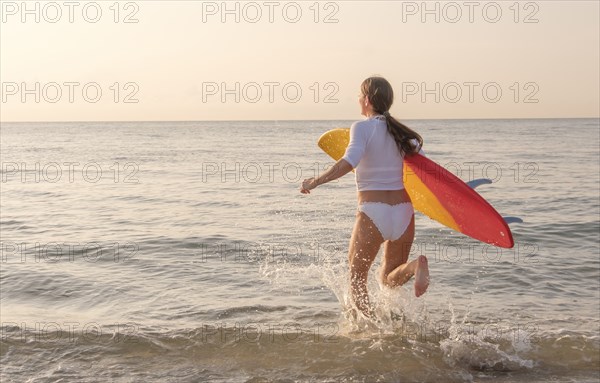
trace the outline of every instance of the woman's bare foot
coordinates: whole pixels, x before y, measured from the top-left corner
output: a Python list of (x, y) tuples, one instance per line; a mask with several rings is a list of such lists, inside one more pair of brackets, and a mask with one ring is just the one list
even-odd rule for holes
[(414, 284), (416, 297), (419, 297), (425, 293), (428, 287), (429, 283), (429, 276), (428, 261), (425, 256), (422, 255), (417, 258), (417, 267), (415, 273), (415, 280)]

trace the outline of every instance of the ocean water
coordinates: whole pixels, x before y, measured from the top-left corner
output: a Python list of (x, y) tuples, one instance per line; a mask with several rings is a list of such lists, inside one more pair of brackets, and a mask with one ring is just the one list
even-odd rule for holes
[(393, 290), (380, 287), (375, 262), (368, 285), (380, 322), (376, 324), (348, 315), (347, 247), (356, 211), (355, 187), (352, 174), (303, 196), (297, 191), (300, 182), (333, 164), (316, 146), (316, 139), (329, 128), (349, 126), (352, 121), (1, 123), (1, 308), (0, 378), (2, 382), (459, 382), (594, 382), (600, 381), (600, 153), (600, 122), (596, 119), (545, 119), (541, 120), (422, 120), (405, 122), (424, 136), (426, 154), (465, 180), (487, 177), (494, 181), (477, 189), (502, 215), (522, 217), (524, 223), (511, 225), (515, 241), (514, 249), (497, 249), (453, 232), (418, 213), (411, 258), (424, 253), (429, 259), (432, 283), (424, 297), (415, 298), (411, 283)]

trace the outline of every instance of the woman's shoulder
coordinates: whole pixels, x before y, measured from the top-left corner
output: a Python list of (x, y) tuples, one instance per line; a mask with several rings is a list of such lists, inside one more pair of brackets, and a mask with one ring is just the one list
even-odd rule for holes
[(359, 127), (366, 126), (366, 124), (367, 120), (358, 120), (360, 121), (356, 121), (351, 124), (351, 128), (354, 127)]
[(377, 124), (378, 120), (374, 119), (365, 119), (357, 121), (356, 121), (351, 125), (351, 129), (357, 129), (362, 130), (371, 128)]

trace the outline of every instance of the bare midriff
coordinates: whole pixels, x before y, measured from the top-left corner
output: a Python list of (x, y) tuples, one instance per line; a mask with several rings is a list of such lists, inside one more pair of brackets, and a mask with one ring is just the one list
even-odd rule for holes
[(358, 204), (365, 202), (381, 202), (393, 205), (405, 202), (412, 202), (405, 188), (401, 190), (378, 190), (358, 191)]

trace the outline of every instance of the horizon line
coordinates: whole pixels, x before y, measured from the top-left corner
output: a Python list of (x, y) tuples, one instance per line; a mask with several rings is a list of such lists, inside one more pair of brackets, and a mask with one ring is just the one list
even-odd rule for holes
[[(0, 124), (5, 123), (74, 123), (78, 122), (83, 123), (91, 123), (96, 122), (100, 123), (105, 122), (182, 122), (278, 122), (280, 121), (285, 122), (304, 121), (308, 122), (329, 121), (356, 121), (356, 119), (270, 119), (248, 119), (246, 120), (67, 120), (50, 120), (28, 121), (4, 121), (0, 120)], [(494, 118), (496, 117), (488, 118), (414, 118), (398, 119), (402, 121), (420, 121), (443, 120), (532, 120), (585, 119), (595, 119), (600, 120), (600, 116), (596, 116), (594, 117), (540, 117)]]

